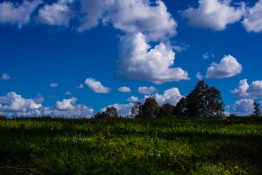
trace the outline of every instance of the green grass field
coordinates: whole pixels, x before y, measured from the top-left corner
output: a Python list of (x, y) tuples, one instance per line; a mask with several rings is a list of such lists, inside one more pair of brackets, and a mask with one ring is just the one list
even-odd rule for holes
[[(253, 174), (262, 174), (262, 119), (258, 118), (233, 118), (226, 120), (194, 119), (123, 119), (105, 120), (83, 119), (76, 120), (56, 119), (32, 119), (0, 120), (0, 174), (30, 174), (29, 167), (44, 174), (138, 174)], [(26, 168), (23, 170), (6, 169), (6, 165), (18, 168)]]

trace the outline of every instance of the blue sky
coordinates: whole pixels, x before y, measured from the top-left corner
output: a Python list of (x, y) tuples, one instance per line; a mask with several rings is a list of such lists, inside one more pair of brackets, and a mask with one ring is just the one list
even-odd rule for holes
[[(127, 1), (113, 0), (109, 1), (75, 0), (42, 1), (38, 0), (26, 1), (12, 1), (0, 0), (0, 86), (0, 113), (7, 115), (36, 114), (64, 115), (69, 113), (73, 115), (90, 115), (109, 105), (115, 105), (122, 113), (126, 114), (136, 99), (142, 100), (148, 95), (154, 96), (160, 104), (167, 103), (176, 104), (180, 98), (190, 92), (199, 79), (204, 79), (210, 86), (214, 86), (220, 90), (228, 111), (233, 113), (243, 115), (251, 112), (253, 100), (261, 101), (262, 95), (261, 65), (262, 18), (262, 0), (242, 1), (199, 0), (183, 1), (185, 0), (170, 1), (126, 0)], [(121, 87), (125, 87), (122, 93), (117, 90)], [(133, 100), (126, 100), (133, 95)], [(81, 83), (83, 88), (78, 88)], [(200, 76), (196, 77), (197, 72)]]

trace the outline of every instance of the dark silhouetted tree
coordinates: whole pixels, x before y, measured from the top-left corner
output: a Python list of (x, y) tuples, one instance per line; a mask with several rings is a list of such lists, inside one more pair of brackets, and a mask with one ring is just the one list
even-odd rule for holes
[(252, 116), (256, 117), (260, 117), (261, 116), (260, 105), (260, 104), (254, 101), (253, 106), (254, 104), (254, 110)]
[(162, 117), (170, 117), (174, 116), (173, 111), (174, 113), (174, 106), (168, 103), (165, 104), (160, 107), (159, 115), (157, 116)]
[(116, 108), (112, 106), (111, 107), (107, 107), (105, 111), (101, 112), (98, 112), (95, 116), (95, 118), (118, 118), (118, 112)]
[(142, 112), (141, 116), (144, 118), (156, 118), (158, 115), (160, 108), (158, 104), (154, 98), (150, 97), (149, 97), (147, 98), (146, 99), (144, 105), (142, 107)]
[(173, 112), (175, 116), (180, 117), (186, 117), (188, 114), (187, 102), (187, 98), (185, 97), (181, 98), (180, 100), (176, 105)]
[(174, 112), (175, 115), (180, 116), (201, 117), (205, 117), (222, 116), (224, 111), (223, 109), (224, 105), (219, 91), (215, 88), (213, 87), (209, 87), (203, 80), (198, 82), (196, 86), (186, 97), (181, 99), (176, 106)]

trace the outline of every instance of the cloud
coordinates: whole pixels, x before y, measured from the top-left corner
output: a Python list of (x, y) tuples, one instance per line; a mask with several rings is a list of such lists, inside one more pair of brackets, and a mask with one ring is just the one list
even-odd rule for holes
[(102, 85), (101, 82), (97, 81), (96, 80), (92, 78), (88, 78), (87, 80), (86, 78), (85, 84), (95, 92), (98, 93), (108, 93), (112, 90), (111, 89)]
[(248, 32), (262, 32), (262, 17), (261, 19), (262, 13), (262, 0), (259, 0), (255, 5), (254, 7), (248, 8), (246, 17), (245, 18), (242, 23)]
[(126, 36), (121, 39), (121, 52), (120, 61), (118, 67), (119, 75), (129, 79), (139, 80), (143, 80), (152, 82), (160, 84), (165, 82), (169, 82), (183, 80), (188, 80), (188, 73), (180, 68), (172, 68), (175, 58), (175, 54), (172, 49), (170, 49), (165, 43), (161, 43), (153, 48), (146, 42), (145, 36), (141, 33), (135, 33), (137, 34)]
[(48, 85), (52, 88), (55, 88), (59, 86), (59, 84), (57, 83), (51, 83)]
[(241, 99), (237, 101), (232, 105), (230, 113), (240, 116), (244, 116), (251, 115), (253, 112), (253, 107), (254, 109), (253, 103), (255, 102), (251, 99)]
[(236, 8), (232, 6), (230, 6), (231, 1), (229, 0), (199, 0), (199, 6), (197, 9), (193, 8), (188, 9), (183, 12), (183, 16), (187, 18), (191, 26), (198, 27), (209, 28), (218, 31), (224, 30), (227, 26), (227, 25), (232, 24), (240, 20), (243, 15), (244, 15), (245, 11), (243, 5), (240, 7)]
[(127, 93), (131, 92), (131, 89), (128, 87), (125, 86), (123, 87), (118, 88), (118, 91), (123, 93)]
[(65, 94), (67, 96), (72, 96), (74, 94), (70, 91), (66, 91)]
[(54, 3), (50, 5), (46, 5), (38, 11), (38, 21), (45, 24), (52, 25), (68, 26), (70, 21), (73, 16), (74, 12), (72, 11), (68, 5), (68, 3), (69, 2), (60, 0), (56, 3)]
[(139, 98), (134, 96), (132, 96), (128, 98), (127, 101), (131, 103), (134, 103), (139, 101)]
[(79, 89), (83, 89), (85, 87), (83, 86), (85, 85), (81, 84), (75, 88)]
[(128, 34), (141, 32), (145, 34), (147, 39), (152, 40), (167, 38), (176, 34), (176, 29), (177, 25), (176, 21), (172, 18), (165, 5), (163, 1), (156, 1), (153, 6), (153, 3), (147, 0), (117, 0), (101, 1), (85, 0), (81, 0), (82, 9), (82, 13), (86, 14), (85, 18), (83, 19), (82, 24), (79, 29), (81, 31), (89, 29), (98, 25), (101, 20), (104, 24), (108, 23), (112, 23), (115, 28), (120, 30)]
[(168, 103), (172, 105), (176, 105), (183, 96), (180, 93), (178, 89), (179, 88), (170, 88), (172, 89), (165, 90), (163, 94), (162, 95), (160, 94), (155, 94), (151, 96), (154, 97), (158, 103), (158, 104), (162, 106), (164, 104)]
[(21, 112), (29, 112), (33, 110), (35, 110), (41, 108), (42, 105), (37, 103), (32, 99), (26, 99), (22, 98), (22, 96), (17, 94), (14, 92), (9, 92), (6, 96), (0, 97), (0, 112), (14, 112), (12, 113)]
[(202, 80), (203, 79), (203, 75), (199, 72), (196, 73), (196, 77), (198, 80)]
[(208, 60), (206, 59), (214, 58), (214, 54), (207, 52), (203, 54), (202, 57), (203, 59)]
[(139, 93), (142, 94), (151, 94), (157, 91), (157, 89), (155, 87), (151, 86), (148, 87), (144, 86), (143, 87), (139, 87), (138, 90)]
[(59, 110), (72, 110), (76, 107), (74, 106), (77, 100), (77, 99), (73, 97), (69, 99), (65, 99), (61, 101), (57, 101), (56, 104), (56, 108)]
[(253, 81), (249, 86), (247, 79), (244, 79), (239, 82), (239, 87), (233, 90), (232, 93), (236, 96), (240, 98), (246, 98), (257, 99), (262, 98), (262, 80)]
[(65, 99), (61, 101), (57, 101), (55, 107), (46, 107), (42, 106), (41, 102), (43, 102), (42, 97), (40, 97), (33, 99), (26, 99), (19, 95), (14, 92), (9, 92), (6, 96), (0, 97), (0, 113), (7, 116), (8, 117), (21, 117), (19, 116), (28, 117), (39, 117), (43, 116), (58, 117), (75, 118), (73, 117), (91, 117), (93, 113), (93, 109), (87, 106), (83, 105), (77, 105), (76, 102), (76, 98)]
[(21, 27), (26, 24), (29, 23), (31, 16), (31, 15), (41, 2), (41, 1), (36, 0), (34, 1), (25, 1), (22, 3), (9, 2), (5, 1), (1, 3), (0, 4), (0, 24), (15, 24), (19, 27)]
[(8, 73), (3, 73), (1, 79), (4, 80), (9, 80), (11, 78), (10, 75), (6, 74)]
[(219, 64), (213, 62), (208, 69), (206, 75), (207, 78), (216, 78), (214, 79), (226, 78), (234, 76), (240, 74), (242, 71), (242, 66), (237, 60), (237, 59), (230, 55), (225, 55), (221, 60)]

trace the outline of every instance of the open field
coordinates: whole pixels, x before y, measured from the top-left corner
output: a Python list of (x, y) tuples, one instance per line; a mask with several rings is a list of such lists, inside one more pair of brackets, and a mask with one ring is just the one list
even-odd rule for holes
[[(32, 119), (0, 120), (0, 174), (30, 174), (29, 167), (44, 174), (253, 174), (262, 174), (262, 119), (258, 118), (231, 118), (227, 120), (193, 119), (122, 119), (104, 120), (86, 119), (72, 120), (43, 118), (45, 119)], [(12, 170), (2, 167), (6, 165), (19, 168), (27, 168), (24, 170)]]

